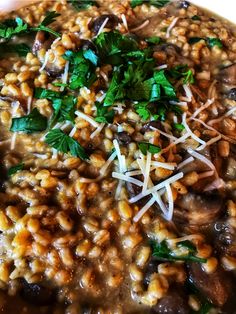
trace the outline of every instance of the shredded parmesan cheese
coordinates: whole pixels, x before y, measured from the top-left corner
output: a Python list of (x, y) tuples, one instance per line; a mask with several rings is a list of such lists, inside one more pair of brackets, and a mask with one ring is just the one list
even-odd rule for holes
[(105, 125), (105, 123), (101, 123), (97, 129), (90, 135), (91, 140), (92, 139), (99, 134), (101, 133), (99, 132), (101, 132)]
[(171, 188), (169, 184), (166, 184), (165, 186), (167, 194), (168, 201), (169, 205), (169, 209), (167, 215), (165, 217), (168, 221), (172, 220), (174, 208), (174, 203), (173, 196)]
[(173, 20), (167, 29), (166, 34), (166, 38), (169, 38), (170, 37), (170, 33), (171, 31), (175, 26), (179, 18), (180, 17), (177, 17), (173, 19)]
[(102, 24), (97, 34), (98, 37), (102, 32), (109, 20), (109, 17), (107, 17)]
[(29, 98), (28, 96), (27, 105), (27, 113), (30, 114), (31, 110), (31, 106), (33, 98), (31, 95)]
[(215, 167), (211, 161), (204, 156), (191, 149), (186, 150), (188, 151), (188, 153), (192, 155), (192, 156), (206, 164), (211, 169), (217, 174), (216, 168)]
[(193, 160), (194, 162), (194, 158), (192, 157), (190, 157), (186, 159), (185, 160), (178, 164), (177, 168), (178, 170), (184, 167), (188, 164), (192, 162)]
[(107, 170), (116, 157), (117, 155), (116, 151), (114, 151), (110, 156), (105, 163), (100, 169), (100, 173), (101, 175), (105, 175)]
[(99, 127), (99, 123), (98, 123), (90, 116), (86, 115), (86, 114), (81, 112), (77, 110), (76, 112), (75, 110), (75, 113), (76, 115), (84, 120), (85, 120), (90, 123), (93, 127), (97, 128)]
[(159, 70), (165, 69), (169, 66), (167, 64), (163, 64), (163, 65), (158, 66), (154, 69)]
[(207, 143), (206, 142), (197, 137), (191, 130), (187, 123), (186, 118), (186, 113), (187, 112), (183, 113), (182, 120), (183, 126), (184, 124), (185, 129), (187, 132), (194, 140), (203, 145)]
[(148, 210), (155, 202), (155, 198), (153, 196), (143, 207), (134, 217), (133, 220), (134, 222), (138, 222), (141, 218)]
[(186, 96), (186, 98), (187, 102), (191, 102), (193, 95), (191, 90), (189, 86), (190, 85), (184, 84), (183, 86)]
[(127, 31), (128, 31), (128, 25), (126, 17), (124, 14), (121, 14), (121, 17), (123, 24)]
[(70, 132), (69, 135), (71, 137), (73, 137), (76, 132), (77, 129), (75, 125)]
[(17, 134), (16, 132), (14, 133), (13, 134), (11, 139), (11, 143), (10, 148), (12, 151), (15, 147)]
[(44, 61), (40, 69), (39, 68), (39, 72), (42, 72), (46, 66), (48, 62), (49, 56), (49, 51), (50, 50), (46, 51)]
[(150, 128), (153, 130), (157, 131), (164, 136), (165, 136), (170, 139), (172, 140), (176, 140), (178, 139), (174, 136), (160, 130), (156, 128), (151, 126)]
[(220, 135), (219, 135), (215, 137), (210, 140), (203, 145), (199, 146), (196, 150), (198, 151), (202, 150), (207, 146), (209, 146), (218, 141), (223, 137)]
[(167, 163), (155, 161), (151, 161), (151, 166), (155, 166), (156, 167), (170, 170), (174, 170), (176, 166), (176, 163)]
[(201, 179), (211, 176), (215, 175), (214, 174), (214, 171), (212, 170), (204, 172), (203, 172), (199, 174), (198, 173), (198, 178)]
[(34, 156), (38, 158), (46, 160), (44, 159), (48, 159), (48, 158), (47, 154), (45, 154), (33, 153)]
[[(65, 84), (67, 83), (69, 72), (69, 61), (67, 61), (65, 65), (65, 69), (64, 72), (62, 76), (62, 83)], [(63, 86), (61, 86), (60, 89), (60, 91), (63, 91), (65, 87)]]
[(141, 29), (146, 27), (149, 23), (151, 21), (147, 20), (145, 21), (140, 25), (137, 27), (130, 30), (131, 34), (133, 32), (135, 32)]
[(222, 120), (226, 117), (229, 116), (236, 111), (236, 106), (232, 108), (222, 116), (221, 117), (207, 122), (207, 124), (211, 125), (221, 121)]
[(214, 103), (214, 99), (208, 99), (206, 103), (196, 110), (190, 118), (190, 119), (194, 118), (199, 115), (199, 113), (206, 109), (211, 105)]
[(150, 171), (151, 161), (151, 157), (152, 157), (150, 152), (147, 152), (146, 161), (144, 175), (144, 180), (143, 185), (142, 192), (146, 191), (146, 190), (148, 186), (149, 177)]

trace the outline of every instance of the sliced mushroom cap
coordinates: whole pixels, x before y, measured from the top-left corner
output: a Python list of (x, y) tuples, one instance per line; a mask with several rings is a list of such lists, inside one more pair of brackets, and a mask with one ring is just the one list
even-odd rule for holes
[(36, 55), (39, 50), (43, 48), (46, 50), (49, 49), (53, 41), (53, 40), (52, 36), (48, 35), (50, 34), (44, 31), (38, 31), (36, 34), (36, 35), (32, 48), (32, 53)]
[(220, 70), (219, 74), (218, 79), (223, 82), (231, 85), (235, 85), (236, 83), (236, 63), (233, 64), (224, 68)]
[(54, 302), (55, 298), (55, 292), (53, 288), (47, 287), (40, 284), (31, 284), (26, 281), (27, 280), (22, 280), (22, 286), (21, 295), (23, 299), (24, 299), (31, 304), (40, 306), (52, 304)]
[(236, 159), (232, 156), (228, 158), (225, 161), (225, 165), (224, 178), (229, 180), (235, 180), (236, 178)]
[(96, 35), (98, 33), (102, 25), (105, 21), (107, 18), (108, 20), (106, 24), (105, 27), (111, 29), (115, 29), (116, 25), (117, 26), (120, 21), (120, 20), (116, 15), (112, 14), (105, 14), (98, 17), (94, 20), (92, 20), (89, 24), (89, 29), (93, 31)]
[(177, 221), (187, 222), (191, 225), (202, 225), (211, 223), (217, 220), (220, 214), (222, 209), (223, 201), (222, 197), (218, 194), (212, 195), (203, 194), (187, 193), (178, 199), (176, 203), (179, 208), (174, 210), (174, 216)]
[(198, 290), (211, 302), (215, 305), (221, 307), (225, 304), (230, 296), (232, 289), (232, 283), (227, 273), (223, 270), (219, 268), (213, 274), (208, 274), (202, 269), (201, 264), (197, 263), (192, 263), (188, 265), (189, 274), (191, 282), (195, 285)]
[(131, 136), (125, 131), (121, 131), (123, 132), (118, 132), (115, 136), (115, 137), (121, 145), (128, 145), (132, 140)]
[(183, 289), (181, 286), (174, 286), (169, 289), (169, 290), (165, 296), (152, 308), (151, 313), (160, 314), (186, 314), (190, 313), (190, 309), (188, 305), (188, 298)]

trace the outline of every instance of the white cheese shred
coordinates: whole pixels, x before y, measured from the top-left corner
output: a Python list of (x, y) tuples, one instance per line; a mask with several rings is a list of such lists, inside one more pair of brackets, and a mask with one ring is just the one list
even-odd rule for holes
[(134, 217), (133, 220), (135, 223), (139, 221), (141, 218), (148, 210), (155, 202), (155, 198), (153, 196), (143, 207)]
[(124, 14), (121, 14), (121, 18), (124, 26), (127, 31), (128, 31), (128, 25), (126, 17)]
[(159, 70), (165, 69), (169, 66), (167, 64), (163, 64), (163, 65), (158, 66), (154, 69)]
[(101, 34), (109, 20), (109, 17), (107, 17), (102, 24), (97, 34), (98, 37), (100, 34)]
[(199, 115), (199, 113), (206, 109), (211, 105), (214, 103), (214, 99), (208, 99), (206, 103), (196, 110), (190, 118), (190, 119), (194, 118)]
[(236, 106), (232, 108), (219, 118), (212, 120), (211, 120), (206, 123), (210, 125), (210, 126), (221, 121), (226, 117), (229, 116), (236, 111)]
[[(65, 65), (65, 69), (63, 74), (62, 77), (62, 83), (65, 84), (67, 83), (69, 72), (69, 61), (67, 61)], [(60, 87), (60, 91), (64, 91), (64, 88), (66, 87), (62, 86)]]
[(189, 149), (187, 150), (189, 154), (190, 154), (197, 159), (203, 162), (204, 163), (217, 174), (216, 168), (215, 167), (213, 163), (208, 159), (204, 156), (191, 149)]
[(184, 90), (186, 95), (186, 100), (187, 102), (191, 102), (193, 95), (191, 90), (189, 86), (190, 85), (184, 84), (183, 87)]
[(209, 146), (218, 141), (223, 137), (220, 135), (219, 135), (215, 137), (210, 140), (203, 145), (200, 146), (195, 150), (199, 151), (203, 150), (205, 147)]
[(105, 175), (107, 171), (107, 170), (111, 164), (115, 159), (117, 155), (116, 151), (114, 151), (110, 156), (105, 163), (100, 169), (100, 173), (101, 175)]
[(186, 159), (185, 160), (178, 164), (177, 168), (178, 170), (185, 167), (185, 166), (195, 160), (194, 159), (193, 157), (190, 157)]
[(15, 147), (17, 134), (16, 132), (14, 133), (13, 134), (11, 139), (11, 143), (10, 148), (12, 151)]
[(170, 170), (174, 170), (176, 166), (176, 163), (167, 163), (155, 161), (151, 161), (151, 166), (155, 166), (156, 167)]
[(74, 126), (71, 130), (69, 134), (70, 137), (73, 137), (75, 134), (77, 130), (76, 126)]
[(175, 26), (179, 18), (180, 17), (177, 17), (172, 20), (174, 21), (172, 21), (167, 29), (166, 34), (166, 38), (169, 38), (170, 36), (170, 34), (172, 30)]
[(105, 123), (101, 123), (97, 129), (92, 133), (91, 132), (90, 138), (92, 139), (99, 134), (100, 134), (105, 125)]
[(198, 178), (201, 179), (212, 176), (214, 175), (214, 171), (212, 170), (204, 172), (203, 172), (199, 174), (198, 173)]
[(187, 132), (194, 140), (203, 145), (207, 143), (206, 142), (197, 137), (191, 130), (187, 123), (186, 118), (186, 113), (187, 112), (183, 113), (182, 118), (182, 124), (184, 125), (185, 129)]
[(169, 204), (168, 213), (165, 217), (168, 221), (172, 220), (174, 208), (174, 203), (173, 196), (171, 188), (169, 184), (166, 184), (165, 186), (167, 194), (168, 202)]
[(90, 116), (89, 116), (82, 112), (77, 110), (76, 112), (75, 110), (75, 114), (79, 117), (88, 122), (94, 127), (97, 128), (99, 127), (99, 123), (98, 123)]
[(124, 174), (123, 174), (116, 172), (112, 172), (112, 177), (123, 181), (129, 182), (136, 185), (140, 187), (142, 187), (143, 183), (142, 181), (141, 183), (141, 181), (131, 177)]
[(149, 20), (145, 20), (142, 24), (137, 27), (130, 30), (131, 34), (133, 32), (135, 32), (146, 27), (149, 23), (150, 21)]
[(143, 192), (147, 190), (149, 180), (150, 170), (151, 162), (151, 158), (152, 156), (150, 152), (147, 152), (146, 159), (145, 169), (144, 174), (144, 179), (142, 191)]
[(27, 114), (30, 114), (31, 110), (31, 107), (33, 98), (31, 95), (29, 98), (28, 96), (27, 105)]
[(50, 50), (46, 51), (44, 61), (40, 69), (39, 70), (40, 73), (43, 71), (46, 66), (48, 62), (49, 56), (49, 51)]

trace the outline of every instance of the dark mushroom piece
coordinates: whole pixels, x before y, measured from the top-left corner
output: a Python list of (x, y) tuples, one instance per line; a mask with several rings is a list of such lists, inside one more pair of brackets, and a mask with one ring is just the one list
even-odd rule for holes
[(148, 131), (153, 131), (152, 127), (153, 128), (162, 129), (162, 125), (160, 121), (151, 121), (147, 123), (141, 128), (140, 132), (143, 134)]
[(229, 90), (226, 94), (226, 98), (233, 100), (235, 100), (236, 102), (236, 88), (233, 88)]
[(224, 178), (227, 180), (235, 180), (236, 178), (236, 159), (232, 156), (231, 156), (226, 159), (225, 158), (224, 165)]
[(208, 274), (202, 269), (201, 264), (197, 263), (192, 263), (188, 265), (189, 276), (190, 280), (199, 291), (204, 296), (211, 302), (215, 305), (221, 307), (225, 304), (230, 296), (232, 289), (232, 283), (226, 272), (222, 269), (218, 268), (214, 273)]
[(169, 289), (166, 295), (152, 308), (151, 313), (156, 314), (186, 314), (190, 313), (190, 309), (188, 305), (188, 297), (185, 293), (182, 287), (183, 286), (175, 285)]
[(205, 224), (209, 224), (216, 221), (220, 214), (222, 210), (223, 205), (223, 201), (222, 197), (218, 194), (210, 194), (212, 195), (204, 194), (188, 193), (179, 198), (176, 203), (179, 209), (176, 208), (174, 212), (174, 217), (177, 221), (182, 222), (186, 222), (191, 225), (195, 225), (200, 226)]
[(125, 131), (121, 131), (123, 132), (118, 132), (115, 136), (116, 139), (118, 140), (119, 144), (124, 145), (128, 145), (132, 140), (131, 136)]
[(91, 50), (96, 51), (96, 47), (93, 43), (92, 41), (84, 39), (81, 39), (80, 42), (80, 46), (83, 50), (87, 50), (89, 49)]
[(22, 279), (21, 297), (31, 304), (41, 306), (52, 304), (55, 300), (55, 291), (53, 288), (39, 284), (28, 283), (26, 280)]
[(96, 35), (99, 31), (99, 30), (107, 18), (108, 20), (106, 24), (105, 27), (113, 30), (117, 26), (120, 21), (120, 20), (116, 15), (112, 14), (105, 14), (98, 17), (94, 20), (91, 21), (88, 26), (90, 30), (92, 30)]
[(187, 1), (181, 1), (180, 5), (180, 9), (181, 8), (187, 9), (191, 4)]
[(150, 278), (152, 274), (157, 272), (158, 271), (157, 269), (160, 262), (154, 258), (152, 257), (151, 257), (145, 269), (143, 282), (145, 286), (149, 286), (148, 285), (150, 282)]
[(235, 85), (236, 83), (236, 63), (233, 63), (233, 64), (223, 68), (219, 71), (218, 79), (223, 82), (230, 85)]
[(53, 41), (52, 35), (51, 37), (50, 34), (44, 31), (38, 31), (36, 34), (36, 35), (32, 48), (32, 53), (36, 55), (39, 50), (43, 48), (46, 50), (49, 49)]

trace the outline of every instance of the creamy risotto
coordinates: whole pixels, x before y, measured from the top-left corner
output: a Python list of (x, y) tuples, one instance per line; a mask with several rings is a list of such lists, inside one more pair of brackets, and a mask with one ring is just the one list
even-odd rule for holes
[(236, 29), (226, 21), (185, 1), (149, 0), (69, 0), (41, 2), (18, 10), (2, 18), (0, 25), (0, 153), (1, 157), (0, 198), (0, 313), (53, 314), (126, 314), (157, 313), (161, 314), (214, 313), (236, 314), (235, 285), (236, 247)]

